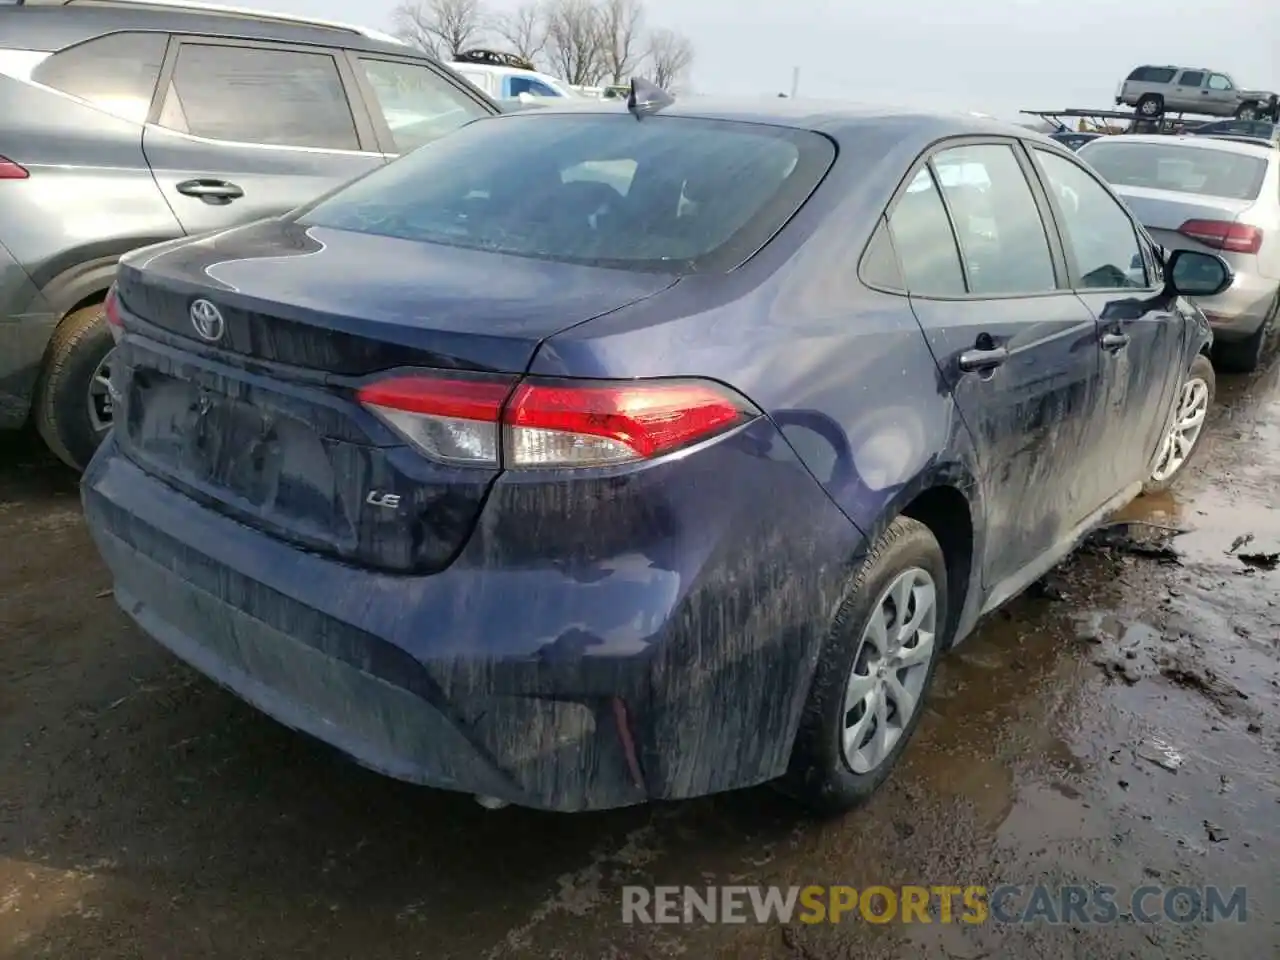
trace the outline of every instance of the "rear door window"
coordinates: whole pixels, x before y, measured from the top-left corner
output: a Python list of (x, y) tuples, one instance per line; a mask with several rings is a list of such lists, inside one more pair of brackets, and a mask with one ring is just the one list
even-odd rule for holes
[(159, 119), (162, 126), (203, 138), (265, 145), (359, 151), (360, 147), (356, 127), (334, 55), (293, 49), (183, 42)]
[(123, 32), (99, 37), (58, 52), (43, 61), (33, 73), (32, 80), (85, 100), (110, 114), (139, 123), (145, 122), (151, 105), (169, 37), (163, 33)]
[(490, 114), (476, 100), (428, 67), (404, 62), (366, 58), (359, 58), (359, 64), (373, 90), (383, 117), (394, 141), (397, 152), (405, 153), (431, 142), (472, 120)]
[(1044, 293), (1057, 287), (1051, 250), (1042, 217), (1029, 184), (1011, 144), (981, 144), (942, 150), (932, 161), (955, 226), (971, 293), (995, 296)]
[(304, 223), (519, 256), (678, 274), (732, 269), (765, 244), (803, 204), (834, 160), (835, 146), (824, 136), (807, 130), (657, 115), (638, 122), (628, 114), (569, 115), (531, 112), (478, 121), (347, 186), (302, 215)]
[(882, 219), (865, 251), (861, 265), (861, 273), (864, 281), (874, 287), (889, 291), (902, 291), (906, 290), (890, 235), (887, 220)]
[(1204, 83), (1204, 73), (1201, 71), (1184, 71), (1178, 81), (1180, 86), (1198, 88)]
[(888, 219), (893, 246), (898, 252), (907, 289), (910, 293), (921, 296), (955, 297), (965, 295), (966, 289), (959, 253), (946, 209), (930, 170), (926, 168), (919, 171), (895, 205)]

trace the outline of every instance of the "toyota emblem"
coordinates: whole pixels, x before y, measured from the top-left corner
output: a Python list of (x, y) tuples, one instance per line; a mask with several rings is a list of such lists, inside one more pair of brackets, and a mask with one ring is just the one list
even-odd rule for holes
[(225, 330), (225, 322), (223, 316), (215, 305), (206, 299), (197, 299), (190, 306), (190, 316), (193, 327), (199, 336), (207, 342), (216, 342), (223, 337)]

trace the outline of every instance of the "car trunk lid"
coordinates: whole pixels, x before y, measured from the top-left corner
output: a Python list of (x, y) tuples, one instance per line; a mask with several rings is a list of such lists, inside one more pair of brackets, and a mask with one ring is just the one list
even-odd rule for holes
[(515, 257), (268, 220), (201, 240), (151, 248), (127, 258), (118, 277), (118, 295), (125, 327), (113, 371), (118, 442), (127, 456), (205, 505), (308, 549), (389, 571), (430, 572), (445, 566), (467, 540), (497, 468), (438, 464), (420, 455), (355, 399), (357, 388), (406, 367), (507, 375), (513, 382), (527, 367), (543, 338), (671, 286), (674, 277)]
[(1233, 252), (1205, 239), (1214, 237), (1216, 231), (1196, 230), (1195, 224), (1234, 224), (1256, 201), (1204, 196), (1175, 191), (1144, 187), (1116, 186), (1115, 190), (1151, 235), (1155, 242), (1168, 249), (1186, 249), (1223, 255)]

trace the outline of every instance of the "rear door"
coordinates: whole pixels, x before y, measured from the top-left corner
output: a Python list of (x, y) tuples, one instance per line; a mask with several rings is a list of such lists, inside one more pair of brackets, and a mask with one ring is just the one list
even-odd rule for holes
[(472, 120), (493, 115), (496, 110), (468, 88), (465, 81), (449, 75), (447, 68), (438, 68), (421, 60), (347, 51), (346, 56), (349, 70), (367, 105), (380, 149), (386, 157), (396, 156), (433, 142)]
[(1057, 543), (1097, 505), (1080, 488), (1081, 464), (1100, 430), (1101, 392), (1094, 317), (1068, 289), (1063, 257), (1042, 216), (1043, 203), (1024, 152), (1014, 140), (949, 141), (916, 171), (888, 216), (915, 312), (941, 371), (978, 446), (987, 528), (983, 575), (988, 588), (1015, 577)]
[(1151, 461), (1164, 434), (1170, 405), (1184, 375), (1186, 327), (1172, 297), (1164, 296), (1162, 271), (1151, 247), (1126, 210), (1090, 171), (1070, 156), (1037, 147), (1032, 152), (1052, 203), (1061, 233), (1073, 288), (1099, 321), (1098, 351), (1107, 388), (1105, 430), (1099, 451), (1083, 481), (1098, 499), (1148, 477)]
[(349, 99), (344, 62), (339, 51), (315, 47), (185, 36), (171, 43), (142, 145), (156, 181), (186, 233), (199, 234), (286, 212), (333, 188), (386, 162), (360, 97)]

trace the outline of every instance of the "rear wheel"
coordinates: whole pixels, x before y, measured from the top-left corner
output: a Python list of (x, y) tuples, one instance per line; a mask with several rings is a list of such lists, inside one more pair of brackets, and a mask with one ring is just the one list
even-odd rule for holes
[(1237, 373), (1252, 373), (1261, 365), (1269, 335), (1280, 314), (1280, 293), (1278, 291), (1266, 318), (1257, 330), (1246, 339), (1237, 341), (1215, 341), (1213, 349), (1213, 360), (1216, 367), (1224, 372)]
[(110, 356), (114, 344), (101, 303), (76, 310), (65, 317), (54, 333), (46, 352), (44, 367), (37, 391), (34, 414), (37, 429), (51, 451), (73, 469), (83, 470), (110, 428), (112, 421), (112, 401), (109, 388)]
[(888, 777), (917, 726), (943, 643), (947, 618), (946, 567), (942, 552), (930, 529), (914, 519), (899, 516), (881, 536), (852, 581), (850, 594), (840, 609), (818, 665), (792, 753), (790, 767), (779, 788), (818, 813), (828, 815), (842, 813), (867, 800)]
[(1144, 493), (1159, 493), (1171, 487), (1200, 448), (1206, 421), (1216, 393), (1216, 380), (1213, 367), (1208, 358), (1198, 354), (1191, 366), (1171, 415), (1169, 426), (1162, 444), (1161, 451), (1151, 475), (1144, 487)]
[(1157, 95), (1145, 95), (1138, 101), (1137, 108), (1138, 113), (1146, 117), (1155, 117), (1163, 113), (1163, 99)]

